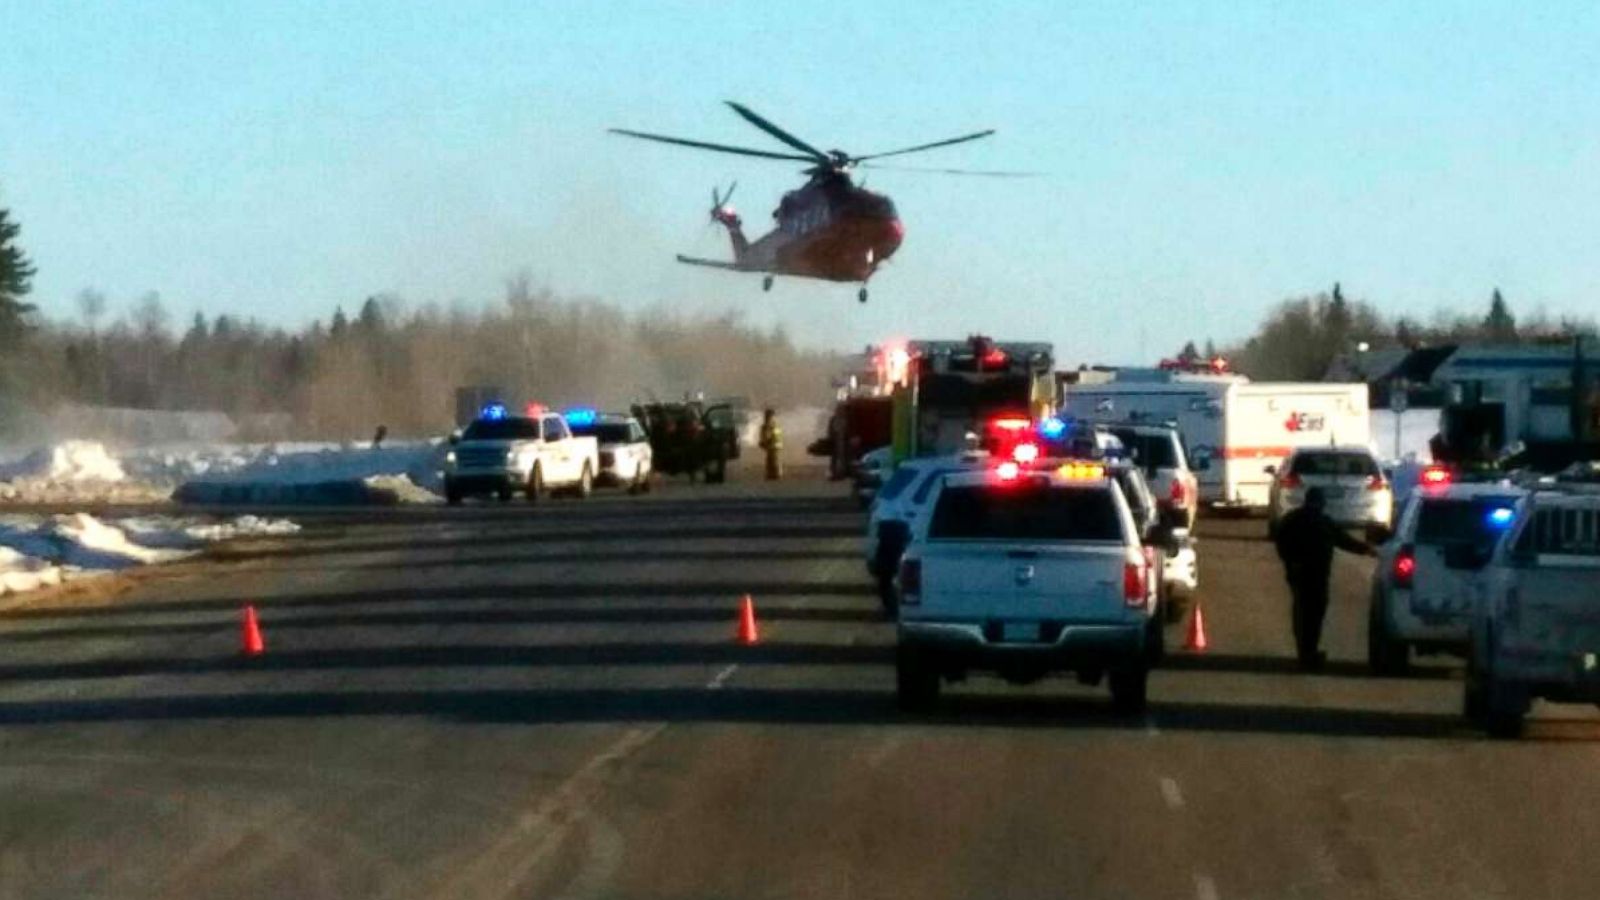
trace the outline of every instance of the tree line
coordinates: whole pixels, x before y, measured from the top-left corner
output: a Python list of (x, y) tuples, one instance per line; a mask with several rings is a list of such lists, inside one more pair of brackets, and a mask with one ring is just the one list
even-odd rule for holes
[(1271, 309), (1250, 337), (1220, 351), (1208, 340), (1203, 355), (1190, 340), (1177, 355), (1184, 360), (1209, 359), (1219, 354), (1227, 359), (1234, 370), (1260, 380), (1321, 381), (1335, 360), (1357, 352), (1481, 342), (1503, 344), (1565, 343), (1575, 337), (1593, 337), (1598, 333), (1595, 322), (1570, 316), (1553, 318), (1541, 311), (1518, 319), (1498, 288), (1493, 290), (1483, 315), (1443, 309), (1425, 321), (1406, 315), (1387, 317), (1368, 301), (1347, 299), (1340, 285), (1335, 283), (1331, 291), (1284, 300)]

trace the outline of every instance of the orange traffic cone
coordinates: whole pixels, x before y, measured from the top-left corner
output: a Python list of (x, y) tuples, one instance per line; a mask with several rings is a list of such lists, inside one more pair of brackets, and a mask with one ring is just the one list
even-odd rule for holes
[(1192, 614), (1184, 645), (1185, 650), (1195, 652), (1205, 652), (1208, 648), (1209, 644), (1205, 629), (1203, 607), (1197, 603)]
[(752, 596), (745, 594), (742, 599), (741, 608), (736, 635), (736, 642), (745, 645), (754, 645), (758, 643), (759, 636)]
[(242, 626), (241, 653), (245, 656), (252, 657), (263, 655), (265, 651), (264, 639), (260, 629), (255, 608), (252, 604), (248, 604), (243, 608)]

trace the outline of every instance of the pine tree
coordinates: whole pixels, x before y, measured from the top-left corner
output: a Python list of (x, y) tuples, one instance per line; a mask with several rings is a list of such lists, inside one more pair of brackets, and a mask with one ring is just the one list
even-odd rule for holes
[(1203, 354), (1205, 359), (1208, 361), (1217, 359), (1220, 355), (1217, 347), (1213, 340), (1208, 337), (1205, 342)]
[(341, 339), (347, 334), (349, 327), (348, 319), (343, 312), (342, 307), (337, 307), (331, 321), (329, 332), (332, 339), (337, 340)]
[(1492, 295), (1490, 309), (1484, 320), (1483, 329), (1485, 338), (1490, 341), (1500, 343), (1514, 343), (1518, 336), (1516, 322), (1498, 288), (1495, 288)]
[(15, 242), (21, 227), (11, 220), (8, 209), (0, 208), (0, 349), (15, 347), (30, 329), (27, 318), (35, 309), (34, 305), (22, 302), (22, 298), (31, 291), (31, 280), (36, 270)]
[(1187, 340), (1178, 354), (1178, 359), (1185, 364), (1191, 364), (1200, 358), (1200, 353), (1193, 340)]

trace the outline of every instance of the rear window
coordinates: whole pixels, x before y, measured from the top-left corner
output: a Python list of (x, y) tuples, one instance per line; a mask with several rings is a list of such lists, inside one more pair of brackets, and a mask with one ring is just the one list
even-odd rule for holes
[(878, 493), (878, 498), (886, 500), (894, 500), (901, 494), (916, 476), (919, 472), (915, 467), (903, 466), (896, 470), (887, 482), (883, 484)]
[(1130, 453), (1136, 454), (1135, 461), (1148, 470), (1160, 468), (1179, 468), (1181, 464), (1179, 458), (1176, 438), (1169, 434), (1141, 434), (1132, 429), (1112, 429), (1112, 433), (1120, 440)]
[(929, 538), (934, 539), (977, 539), (1033, 541), (1123, 541), (1124, 535), (1113, 496), (1109, 490), (1019, 484), (1004, 486), (969, 486), (947, 487), (940, 495), (929, 526)]
[(515, 440), (538, 439), (540, 434), (537, 422), (527, 418), (506, 418), (502, 419), (479, 419), (470, 424), (463, 433), (463, 440)]
[(632, 430), (629, 424), (623, 423), (602, 423), (586, 425), (571, 425), (571, 431), (575, 436), (595, 437), (599, 443), (630, 443), (633, 439)]
[(1115, 474), (1119, 486), (1136, 520), (1141, 520), (1148, 516), (1149, 510), (1145, 499), (1150, 496), (1148, 490), (1136, 472), (1130, 469), (1123, 469)]
[(1370, 476), (1380, 474), (1375, 460), (1369, 454), (1353, 453), (1316, 452), (1295, 455), (1291, 470), (1293, 474), (1304, 476)]
[(1419, 510), (1416, 532), (1412, 542), (1422, 545), (1435, 546), (1460, 543), (1478, 544), (1492, 542), (1499, 532), (1488, 522), (1490, 509), (1512, 506), (1515, 501), (1511, 498), (1482, 497), (1471, 499), (1448, 499), (1424, 500)]

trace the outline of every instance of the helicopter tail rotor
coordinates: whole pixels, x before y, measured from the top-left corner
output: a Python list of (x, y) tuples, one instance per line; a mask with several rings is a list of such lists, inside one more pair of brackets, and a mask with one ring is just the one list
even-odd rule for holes
[(710, 215), (712, 220), (719, 223), (737, 225), (740, 220), (736, 210), (728, 204), (737, 186), (737, 181), (733, 181), (725, 192), (719, 192), (716, 187), (712, 187), (712, 198), (713, 202)]

